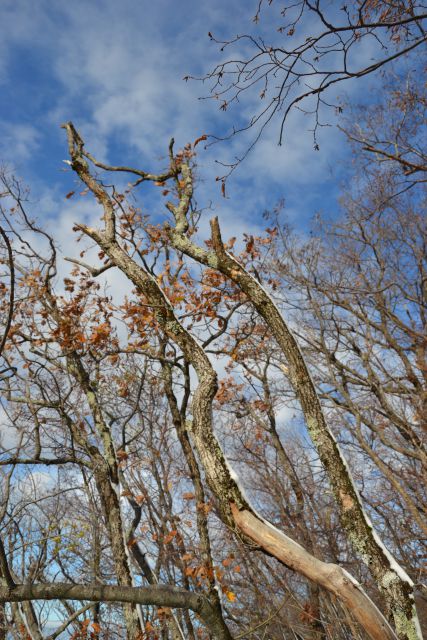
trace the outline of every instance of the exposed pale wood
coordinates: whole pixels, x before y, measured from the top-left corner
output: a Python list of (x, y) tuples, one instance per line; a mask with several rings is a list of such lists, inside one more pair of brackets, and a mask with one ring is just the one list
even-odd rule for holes
[(347, 572), (337, 565), (321, 561), (309, 553), (300, 545), (287, 536), (266, 523), (247, 510), (241, 511), (233, 504), (231, 508), (236, 524), (243, 533), (255, 541), (266, 551), (294, 570), (320, 585), (336, 596), (342, 601), (373, 640), (397, 640), (397, 637), (390, 625), (360, 586)]

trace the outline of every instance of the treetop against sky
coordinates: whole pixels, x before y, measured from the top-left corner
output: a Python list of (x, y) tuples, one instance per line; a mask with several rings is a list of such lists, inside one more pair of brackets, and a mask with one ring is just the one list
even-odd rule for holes
[(425, 384), (425, 220), (422, 207), (427, 160), (422, 144), (427, 100), (419, 81), (425, 35), (421, 3), (403, 0), (355, 0), (348, 6), (326, 0), (181, 2), (136, 0), (4, 2), (0, 6), (0, 81), (3, 93), (0, 117), (0, 190), (2, 361), (0, 376), (0, 640), (25, 637), (52, 640), (75, 629), (72, 640), (183, 638), (303, 637), (307, 640), (365, 639), (421, 640), (420, 624), (427, 612), (420, 582), (426, 529), (423, 508)]
[[(113, 163), (124, 162), (141, 167), (153, 162), (164, 163), (168, 140), (174, 135), (178, 148), (206, 133), (222, 137), (248, 122), (260, 106), (260, 86), (248, 91), (224, 110), (225, 95), (213, 100), (197, 99), (210, 94), (214, 82), (183, 81), (184, 76), (204, 77), (221, 61), (244, 58), (253, 53), (252, 41), (242, 39), (222, 52), (216, 41), (229, 40), (242, 33), (273, 40), (277, 46), (291, 37), (277, 30), (286, 22), (281, 14), (282, 5), (262, 6), (258, 22), (253, 21), (258, 3), (236, 0), (219, 0), (214, 3), (186, 0), (177, 4), (169, 0), (155, 2), (128, 0), (119, 3), (109, 0), (89, 3), (78, 0), (74, 3), (41, 1), (35, 5), (27, 0), (6, 1), (1, 3), (0, 81), (3, 99), (0, 108), (0, 157), (31, 184), (38, 216), (55, 219), (55, 226), (63, 228), (64, 243), (76, 203), (63, 201), (71, 180), (62, 161), (66, 156), (62, 122), (72, 120), (84, 136), (88, 146), (99, 159)], [(321, 151), (314, 152), (313, 116), (293, 108), (288, 117), (283, 147), (278, 147), (280, 117), (265, 130), (262, 138), (228, 186), (225, 201), (214, 178), (227, 171), (215, 161), (230, 163), (242, 156), (256, 134), (256, 129), (204, 150), (199, 144), (200, 205), (212, 202), (222, 220), (225, 235), (234, 235), (243, 222), (249, 232), (262, 225), (261, 212), (286, 196), (288, 217), (300, 226), (319, 209), (329, 213), (335, 210), (339, 185), (350, 165), (349, 150), (344, 138), (335, 126), (321, 127), (315, 132)], [(370, 79), (356, 80), (332, 89), (326, 100), (333, 105), (339, 94), (344, 101), (349, 95), (353, 101), (365, 101)], [(368, 64), (378, 56), (378, 43), (372, 38), (355, 45), (357, 65)], [(320, 29), (317, 17), (309, 13), (294, 29), (297, 44)], [(333, 125), (338, 121), (333, 108), (322, 110), (321, 121)], [(342, 22), (342, 12), (332, 3), (332, 16)], [(339, 53), (319, 65), (339, 64)], [(304, 110), (314, 109), (315, 101), (304, 102)], [(311, 78), (303, 79), (301, 91), (310, 86)]]

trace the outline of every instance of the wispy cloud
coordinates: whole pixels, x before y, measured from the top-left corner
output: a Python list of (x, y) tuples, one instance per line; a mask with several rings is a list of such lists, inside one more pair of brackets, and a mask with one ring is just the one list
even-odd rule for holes
[(20, 163), (25, 160), (26, 161), (30, 159), (40, 143), (40, 135), (36, 128), (29, 124), (20, 123), (18, 124), (0, 121), (0, 157), (7, 158), (9, 156), (13, 157), (15, 163)]
[[(70, 242), (73, 215), (84, 215), (85, 207), (98, 214), (93, 203), (77, 207), (64, 202), (64, 195), (73, 186), (68, 174), (61, 171), (66, 153), (64, 135), (58, 125), (71, 118), (82, 132), (91, 151), (104, 161), (132, 163), (141, 167), (157, 168), (165, 165), (168, 140), (174, 135), (179, 147), (203, 133), (229, 130), (235, 114), (220, 111), (216, 102), (197, 99), (209, 89), (200, 83), (182, 81), (185, 74), (199, 75), (209, 70), (222, 54), (207, 36), (208, 30), (229, 37), (231, 30), (249, 30), (255, 7), (236, 0), (217, 0), (215, 4), (184, 0), (178, 5), (170, 0), (156, 2), (125, 0), (120, 3), (110, 0), (95, 3), (40, 0), (36, 5), (28, 0), (5, 1), (0, 8), (3, 33), (1, 48), (5, 62), (0, 74), (6, 92), (17, 92), (15, 110), (0, 108), (0, 129), (5, 132), (1, 149), (2, 158), (25, 168), (35, 186), (35, 199), (49, 199), (55, 214), (55, 230), (66, 253)], [(259, 232), (262, 225), (261, 213), (284, 195), (296, 221), (307, 220), (316, 210), (316, 202), (334, 199), (331, 164), (345, 155), (338, 132), (330, 127), (320, 133), (321, 152), (314, 151), (307, 118), (300, 112), (295, 112), (289, 122), (286, 146), (278, 148), (276, 129), (271, 128), (229, 183), (226, 201), (221, 197), (219, 185), (214, 179), (224, 171), (216, 161), (227, 162), (242, 154), (248, 139), (234, 137), (227, 143), (200, 150), (198, 200), (203, 207), (210, 203), (214, 213), (220, 214), (225, 236)], [(254, 97), (238, 105), (242, 117), (250, 113), (256, 106)], [(267, 14), (262, 29), (273, 28)], [(52, 217), (41, 207), (41, 212), (49, 224)], [(201, 230), (205, 230), (209, 211), (202, 220)]]

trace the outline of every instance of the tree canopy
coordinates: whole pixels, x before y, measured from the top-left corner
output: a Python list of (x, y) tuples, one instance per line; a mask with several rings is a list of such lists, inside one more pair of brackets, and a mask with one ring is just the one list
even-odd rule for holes
[[(108, 639), (153, 640), (268, 638), (275, 640), (421, 640), (427, 609), (421, 561), (426, 551), (426, 343), (425, 90), (413, 70), (390, 66), (369, 104), (353, 104), (340, 124), (352, 149), (352, 178), (342, 187), (339, 215), (318, 215), (308, 230), (292, 229), (283, 201), (263, 213), (263, 233), (227, 237), (220, 219), (204, 207), (203, 184), (197, 181), (197, 155), (207, 134), (177, 149), (173, 138), (163, 153), (162, 170), (106, 163), (70, 120), (61, 125), (67, 152), (68, 201), (80, 202), (81, 218), (75, 219), (66, 256), (58, 245), (56, 230), (43, 225), (24, 182), (7, 169), (1, 170), (0, 391), (3, 425), (0, 442), (1, 517), (0, 550), (0, 640)], [(337, 9), (303, 1), (284, 9), (279, 34), (294, 38), (307, 15), (321, 22), (322, 30), (288, 51), (245, 36), (258, 53), (245, 62), (223, 61), (209, 76), (235, 96), (266, 81), (265, 95), (281, 83), (267, 110), (248, 123), (262, 127), (274, 116), (285, 126), (288, 110), (314, 95), (317, 109), (333, 83), (369, 74), (416, 49), (425, 39), (421, 4), (365, 2)], [(353, 70), (351, 55), (367, 39), (374, 39), (382, 56)], [(301, 91), (309, 69), (317, 84)], [(261, 0), (255, 18), (270, 8)]]

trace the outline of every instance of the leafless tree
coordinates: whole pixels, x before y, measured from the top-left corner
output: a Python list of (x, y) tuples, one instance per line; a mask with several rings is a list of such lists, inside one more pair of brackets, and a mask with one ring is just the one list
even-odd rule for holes
[[(220, 52), (234, 51), (225, 60), (221, 60), (212, 70), (200, 79), (210, 84), (210, 93), (207, 97), (218, 101), (221, 110), (228, 110), (247, 99), (252, 115), (245, 120), (237, 110), (234, 127), (226, 136), (211, 136), (211, 141), (226, 140), (235, 135), (247, 131), (252, 132), (252, 137), (243, 154), (224, 166), (226, 173), (218, 178), (224, 180), (246, 156), (262, 135), (268, 124), (278, 121), (279, 125), (278, 140), (280, 146), (286, 139), (285, 125), (292, 110), (298, 109), (311, 116), (314, 148), (319, 149), (317, 134), (320, 127), (329, 125), (323, 112), (329, 108), (342, 112), (342, 102), (337, 97), (337, 87), (347, 81), (372, 75), (403, 56), (409, 57), (417, 68), (416, 52), (422, 50), (426, 42), (425, 23), (427, 16), (425, 5), (421, 2), (391, 2), (379, 0), (358, 1), (342, 4), (302, 0), (290, 3), (259, 0), (254, 18), (255, 28), (246, 33), (243, 25), (243, 33), (226, 40), (219, 39), (209, 31), (210, 40), (220, 46)], [(264, 28), (264, 14), (268, 19), (281, 4), (276, 27)], [(407, 158), (406, 171), (415, 171), (419, 160)], [(395, 152), (381, 144), (383, 156)], [(421, 66), (417, 73), (423, 73)]]
[[(1, 456), (4, 484), (0, 600), (8, 604), (3, 612), (15, 633), (39, 639), (46, 633), (45, 601), (52, 601), (63, 620), (51, 638), (70, 628), (76, 637), (179, 638), (212, 637), (222, 639), (246, 637), (294, 638), (296, 634), (315, 640), (347, 637), (410, 640), (421, 638), (414, 601), (414, 580), (418, 569), (412, 545), (423, 524), (418, 483), (411, 485), (411, 474), (421, 474), (424, 452), (421, 438), (423, 393), (421, 292), (406, 268), (410, 257), (423, 277), (422, 221), (415, 211), (401, 218), (397, 196), (369, 215), (347, 205), (348, 219), (330, 230), (339, 241), (334, 271), (320, 239), (301, 246), (270, 225), (264, 238), (246, 237), (242, 251), (223, 238), (216, 217), (211, 222), (211, 235), (203, 244), (196, 233), (200, 215), (193, 207), (193, 145), (176, 152), (171, 141), (167, 168), (161, 174), (101, 163), (90, 153), (72, 123), (65, 124), (72, 171), (101, 207), (100, 227), (76, 223), (81, 255), (69, 257), (74, 269), (58, 291), (56, 250), (52, 239), (37, 227), (26, 211), (25, 193), (17, 182), (5, 177), (6, 199), (15, 211), (3, 211), (18, 284), (3, 358), (15, 375), (2, 378), (3, 411), (10, 426)], [(135, 204), (137, 188), (155, 185), (166, 199), (165, 219), (155, 225)], [(130, 284), (124, 300), (113, 300), (98, 282), (117, 268)], [(362, 460), (381, 473), (381, 495), (389, 498), (381, 505), (366, 473), (345, 456), (355, 449)], [(134, 176), (127, 188), (107, 187), (102, 174)], [(294, 433), (284, 433), (279, 410), (295, 412)], [(292, 306), (304, 299), (306, 314), (294, 327)], [(405, 519), (406, 539), (390, 517), (396, 511)], [(277, 257), (281, 241), (285, 244), (287, 263)], [(350, 441), (337, 441), (343, 425)], [(378, 215), (390, 222), (379, 232)], [(6, 280), (5, 300), (10, 300), (10, 280)], [(284, 299), (282, 286), (296, 289)], [(217, 365), (226, 371), (218, 381)], [(374, 526), (366, 513), (375, 513)]]

